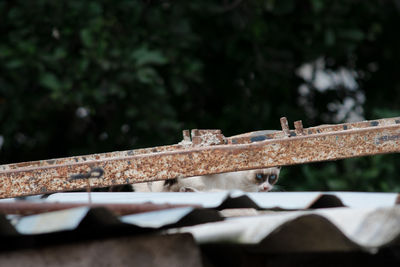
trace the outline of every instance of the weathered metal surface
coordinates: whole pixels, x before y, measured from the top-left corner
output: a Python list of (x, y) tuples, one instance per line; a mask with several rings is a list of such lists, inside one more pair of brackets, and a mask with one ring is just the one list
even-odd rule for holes
[(232, 136), (227, 138), (227, 143), (230, 144), (243, 144), (257, 142), (273, 139), (287, 138), (283, 131), (273, 130), (262, 130), (260, 131), (256, 131), (238, 135)]
[(306, 134), (315, 134), (331, 132), (340, 131), (352, 130), (359, 129), (363, 129), (373, 127), (381, 127), (393, 125), (400, 125), (400, 117), (395, 117), (393, 118), (389, 118), (357, 122), (351, 123), (347, 123), (331, 125), (322, 125), (317, 127), (313, 127), (307, 128)]
[[(221, 134), (221, 130), (202, 130), (194, 129), (191, 134), (192, 142), (193, 146), (205, 146), (216, 145), (225, 144), (226, 142), (226, 138)], [(185, 138), (185, 133), (184, 135), (184, 140)]]
[[(95, 155), (88, 158), (81, 157), (76, 163), (73, 158), (50, 161), (41, 161), (37, 164), (25, 166), (22, 162), (19, 168), (2, 167), (0, 173), (0, 198), (78, 189), (84, 189), (87, 185), (86, 181), (69, 179), (75, 177), (84, 175), (94, 169), (102, 175), (96, 179), (91, 179), (91, 187), (101, 187), (124, 184), (209, 174), (270, 167), (347, 158), (351, 157), (400, 152), (400, 120), (395, 118), (334, 126), (325, 126), (303, 129), (304, 135), (297, 135), (295, 131), (289, 131), (290, 138), (287, 138), (286, 122), (282, 119), (285, 135), (282, 130), (268, 135), (272, 135), (273, 139), (254, 140), (260, 136), (244, 135), (240, 137), (224, 139), (218, 131), (206, 130), (207, 138), (201, 137), (201, 130), (192, 132), (192, 142), (194, 137), (199, 136), (202, 141), (194, 144), (186, 141), (186, 144), (145, 149), (128, 152), (116, 152), (109, 157), (105, 153), (97, 159)], [(336, 129), (340, 126), (342, 130)]]
[[(183, 130), (183, 142), (178, 144), (148, 148), (102, 153), (95, 154), (61, 158), (15, 163), (0, 165), (0, 171), (15, 170), (23, 168), (27, 168), (51, 166), (66, 164), (70, 164), (83, 162), (97, 160), (103, 160), (107, 159), (147, 154), (181, 150), (182, 149), (186, 149), (188, 145), (192, 145), (192, 143), (189, 130)], [(200, 145), (223, 144), (225, 137), (221, 134), (221, 130), (198, 130), (196, 129), (192, 131), (193, 144)]]
[[(298, 135), (295, 129), (303, 126), (300, 126), (301, 121), (294, 122), (295, 130), (291, 130), (288, 128), (288, 124), (287, 120), (284, 116), (281, 120), (281, 126), (284, 131), (270, 130), (266, 130), (251, 132), (243, 134), (232, 136), (227, 138), (227, 144), (240, 144), (256, 142), (263, 141), (269, 139), (279, 139), (284, 138), (287, 136), (293, 137)], [(393, 117), (395, 118), (390, 118), (359, 122), (338, 124), (332, 125), (321, 125), (316, 127), (312, 127), (305, 129), (301, 132), (305, 135), (340, 132), (355, 129), (359, 129), (375, 127), (380, 127), (393, 125), (400, 124), (400, 117)]]
[(0, 214), (10, 214), (27, 215), (36, 214), (80, 207), (89, 207), (91, 208), (104, 207), (108, 209), (117, 215), (123, 215), (140, 213), (144, 212), (155, 211), (174, 208), (183, 207), (200, 207), (200, 205), (170, 204), (154, 204), (150, 203), (134, 204), (130, 204), (98, 203), (91, 203), (90, 205), (87, 203), (69, 203), (29, 202), (22, 201), (18, 202), (0, 203)]
[(90, 161), (101, 160), (119, 157), (124, 157), (136, 155), (142, 155), (152, 153), (156, 153), (170, 151), (175, 151), (180, 149), (184, 149), (185, 147), (179, 144), (174, 145), (164, 146), (131, 150), (110, 152), (104, 153), (95, 154), (78, 156), (62, 158), (51, 159), (34, 161), (25, 162), (0, 165), (0, 171), (15, 170), (23, 168), (43, 167), (48, 166), (53, 166), (58, 165), (80, 163)]

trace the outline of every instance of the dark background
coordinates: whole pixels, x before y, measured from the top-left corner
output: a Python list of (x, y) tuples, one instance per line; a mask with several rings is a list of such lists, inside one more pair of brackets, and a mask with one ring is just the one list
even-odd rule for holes
[[(263, 129), (280, 129), (279, 118), (285, 115), (291, 122), (301, 119), (305, 127), (322, 124), (400, 116), (400, 1), (322, 0), (299, 1), (279, 0), (251, 1), (115, 1), (107, 0), (85, 1), (78, 0), (60, 1), (41, 0), (31, 1), (0, 1), (0, 164), (121, 150), (177, 143), (181, 140), (181, 130), (194, 128), (221, 129), (225, 136)], [(331, 190), (400, 191), (400, 176), (397, 167), (399, 155), (392, 154), (283, 168), (279, 190)]]

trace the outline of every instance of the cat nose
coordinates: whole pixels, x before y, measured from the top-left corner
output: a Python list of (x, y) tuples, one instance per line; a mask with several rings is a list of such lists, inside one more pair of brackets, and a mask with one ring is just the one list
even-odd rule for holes
[(270, 189), (271, 188), (267, 185), (265, 185), (262, 187), (262, 191), (269, 191)]

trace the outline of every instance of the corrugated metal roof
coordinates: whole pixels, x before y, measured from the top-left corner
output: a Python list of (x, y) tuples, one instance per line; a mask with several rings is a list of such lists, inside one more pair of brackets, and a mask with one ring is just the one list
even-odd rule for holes
[(149, 229), (158, 229), (167, 226), (171, 226), (188, 225), (221, 220), (224, 219), (214, 210), (199, 209), (191, 207), (176, 208), (152, 212), (146, 212), (137, 214), (122, 216), (117, 216), (104, 208), (79, 207), (70, 209), (44, 213), (36, 215), (24, 216), (9, 223), (16, 229), (16, 233), (30, 235), (41, 234), (75, 230), (81, 225), (84, 220), (91, 220), (91, 224), (101, 225), (105, 227), (126, 226), (132, 226), (138, 228)]
[(180, 232), (191, 233), (199, 244), (220, 243), (227, 243), (245, 245), (256, 245), (256, 249), (271, 252), (316, 252), (362, 250), (373, 252), (384, 246), (400, 244), (400, 207), (386, 207), (384, 208), (342, 208), (320, 209), (312, 211), (278, 212), (249, 217), (237, 217), (228, 219), (222, 222), (210, 223), (171, 230), (169, 232)]
[[(199, 245), (216, 244), (226, 244), (250, 247), (258, 251), (279, 252), (301, 252), (342, 251), (359, 250), (373, 252), (385, 246), (399, 245), (400, 235), (400, 208), (396, 204), (398, 200), (398, 193), (308, 192), (244, 193), (239, 191), (227, 192), (197, 193), (91, 193), (92, 203), (119, 203), (141, 205), (152, 203), (157, 204), (175, 204), (195, 205), (127, 215), (117, 215), (106, 208), (85, 206), (27, 216), (0, 216), (0, 237), (15, 238), (20, 241), (26, 238), (33, 238), (32, 243), (53, 242), (59, 233), (75, 233), (75, 239), (86, 232), (90, 233), (84, 238), (100, 237), (104, 234), (110, 235), (127, 233), (132, 234), (150, 232), (161, 234), (180, 233), (191, 233)], [(87, 193), (57, 193), (45, 199), (32, 198), (30, 203), (54, 204), (67, 203), (87, 203), (88, 197)], [(15, 203), (16, 199), (6, 199), (3, 203)], [(98, 234), (96, 229), (103, 229)]]

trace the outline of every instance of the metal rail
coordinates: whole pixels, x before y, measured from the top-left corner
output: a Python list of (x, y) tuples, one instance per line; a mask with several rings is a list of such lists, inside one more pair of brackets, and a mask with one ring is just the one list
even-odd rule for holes
[(295, 122), (295, 130), (290, 130), (286, 118), (281, 119), (282, 131), (261, 131), (248, 133), (227, 138), (222, 135), (220, 130), (192, 130), (191, 135), (186, 129), (183, 133), (183, 141), (175, 145), (66, 158), (11, 164), (0, 166), (0, 198), (39, 194), (61, 191), (83, 189), (87, 187), (87, 181), (76, 179), (80, 177), (90, 179), (91, 187), (101, 187), (158, 180), (226, 172), (314, 162), (388, 153), (395, 153), (400, 151), (400, 117), (370, 121), (303, 128), (301, 121)]

